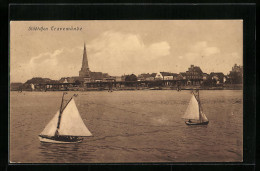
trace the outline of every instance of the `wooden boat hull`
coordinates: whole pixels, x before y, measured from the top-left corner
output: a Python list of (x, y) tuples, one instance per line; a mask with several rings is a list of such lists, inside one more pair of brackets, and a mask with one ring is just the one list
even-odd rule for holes
[(39, 138), (40, 142), (45, 143), (55, 143), (66, 144), (75, 143), (79, 143), (83, 141), (83, 139), (76, 140), (72, 141), (68, 141), (56, 140), (54, 138), (50, 138), (44, 137), (39, 136)]
[(191, 125), (208, 125), (209, 121), (200, 123), (192, 122), (186, 121), (185, 123), (190, 126)]

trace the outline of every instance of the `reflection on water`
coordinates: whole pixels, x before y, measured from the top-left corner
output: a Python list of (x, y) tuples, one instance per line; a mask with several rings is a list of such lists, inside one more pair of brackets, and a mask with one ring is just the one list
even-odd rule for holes
[(68, 161), (75, 162), (75, 163), (81, 161), (84, 157), (84, 161), (87, 162), (91, 161), (94, 156), (92, 155), (94, 151), (96, 150), (92, 148), (88, 149), (82, 149), (82, 143), (64, 144), (59, 144), (45, 143), (41, 143), (39, 147), (40, 152), (40, 156), (43, 158), (46, 158), (47, 161), (60, 162), (64, 162)]
[[(41, 143), (38, 138), (38, 135), (44, 128), (59, 108), (62, 92), (25, 92), (23, 93), (11, 92), (10, 113), (10, 157), (12, 162), (37, 163), (84, 163), (139, 162), (231, 162), (242, 161), (243, 157), (243, 91), (201, 91), (200, 94), (204, 112), (209, 120), (209, 125), (191, 126), (187, 126), (181, 118), (187, 108), (191, 95), (189, 91), (163, 91), (120, 91), (111, 93), (105, 92), (78, 92), (79, 96), (75, 100), (80, 113), (85, 124), (93, 135), (92, 137), (86, 137), (81, 143), (69, 144), (61, 144)], [(69, 92), (69, 96), (76, 92)]]

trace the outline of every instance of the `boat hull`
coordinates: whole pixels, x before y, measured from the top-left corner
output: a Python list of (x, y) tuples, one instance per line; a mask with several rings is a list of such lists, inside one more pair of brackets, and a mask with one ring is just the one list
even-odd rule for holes
[(199, 123), (186, 121), (186, 123), (185, 121), (186, 125), (190, 125), (188, 126), (195, 125), (208, 125), (209, 121), (205, 122), (203, 122)]
[(76, 140), (72, 141), (68, 141), (56, 140), (54, 138), (40, 137), (39, 135), (39, 138), (40, 142), (45, 143), (53, 143), (66, 144), (75, 143), (79, 143), (83, 141), (83, 139)]

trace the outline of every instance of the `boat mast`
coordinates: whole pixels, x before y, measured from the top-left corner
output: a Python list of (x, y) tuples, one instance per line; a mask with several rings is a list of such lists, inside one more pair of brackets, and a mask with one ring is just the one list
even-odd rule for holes
[(59, 129), (60, 125), (60, 121), (62, 112), (62, 108), (63, 104), (64, 95), (68, 93), (64, 92), (62, 98), (60, 109), (58, 120), (57, 127), (57, 131)]
[[(63, 111), (67, 106), (75, 95), (76, 98), (77, 94), (74, 94), (69, 100), (63, 109), (62, 111), (62, 108), (60, 108), (60, 112), (58, 120), (58, 121), (57, 129), (56, 134), (60, 126), (61, 115)], [(63, 102), (63, 97), (62, 99), (62, 104)], [(66, 93), (63, 94), (64, 97), (64, 94), (68, 94)], [(62, 105), (61, 104), (61, 106), (62, 106)]]
[(201, 105), (200, 104), (199, 91), (198, 89), (198, 96), (197, 100), (199, 105), (199, 121), (202, 122), (201, 113), (201, 106), (200, 108)]

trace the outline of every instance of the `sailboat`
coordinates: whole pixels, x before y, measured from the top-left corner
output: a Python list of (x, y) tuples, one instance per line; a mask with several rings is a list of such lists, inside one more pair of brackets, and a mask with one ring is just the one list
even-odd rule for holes
[(184, 122), (188, 125), (206, 125), (210, 122), (209, 121), (206, 116), (203, 112), (199, 96), (199, 91), (197, 91), (197, 96), (192, 90), (192, 96), (189, 103), (188, 107), (185, 113), (182, 118), (184, 119), (188, 119), (189, 120)]
[(60, 109), (54, 116), (44, 129), (39, 135), (39, 139), (41, 142), (58, 143), (77, 143), (83, 141), (83, 137), (92, 136), (91, 132), (88, 129), (85, 125), (82, 119), (76, 106), (76, 104), (74, 98), (76, 95), (74, 94), (63, 108), (63, 101), (64, 95), (67, 93), (63, 93)]

